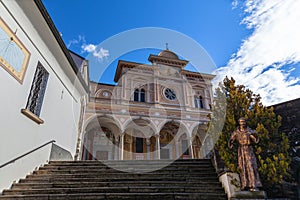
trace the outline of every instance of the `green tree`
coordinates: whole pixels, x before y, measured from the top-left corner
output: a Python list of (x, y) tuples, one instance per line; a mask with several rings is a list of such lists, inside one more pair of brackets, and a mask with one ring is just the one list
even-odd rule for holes
[(251, 90), (247, 89), (242, 85), (236, 85), (234, 79), (226, 77), (216, 90), (216, 96), (212, 111), (211, 119), (208, 131), (212, 136), (216, 142), (215, 149), (219, 154), (228, 169), (234, 172), (237, 172), (237, 145), (235, 145), (233, 149), (228, 149), (228, 141), (232, 133), (238, 126), (237, 122), (240, 117), (245, 117), (247, 121), (247, 125), (258, 132), (260, 138), (260, 142), (254, 145), (256, 155), (259, 168), (260, 176), (264, 186), (270, 188), (276, 185), (281, 184), (284, 179), (289, 176), (288, 170), (290, 162), (290, 158), (288, 154), (289, 144), (288, 138), (283, 133), (279, 133), (278, 129), (281, 124), (281, 117), (275, 115), (272, 107), (266, 107), (262, 105), (260, 95), (254, 94)]

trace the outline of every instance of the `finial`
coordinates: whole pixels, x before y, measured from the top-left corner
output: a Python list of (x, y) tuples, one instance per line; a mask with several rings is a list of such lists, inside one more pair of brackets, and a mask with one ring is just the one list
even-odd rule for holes
[(168, 43), (166, 43), (166, 50), (169, 50), (168, 45)]

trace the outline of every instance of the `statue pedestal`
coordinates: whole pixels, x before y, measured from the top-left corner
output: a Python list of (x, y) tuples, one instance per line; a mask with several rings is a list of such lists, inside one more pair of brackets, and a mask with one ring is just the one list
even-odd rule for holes
[(250, 200), (259, 199), (266, 199), (266, 193), (263, 191), (241, 191), (240, 188), (240, 181), (238, 173), (226, 172), (219, 176), (219, 181), (221, 182), (226, 194), (227, 194), (228, 199), (232, 200), (247, 199), (252, 199)]
[(228, 199), (231, 199), (234, 195), (235, 197), (235, 193), (240, 191), (240, 182), (239, 175), (236, 173), (229, 172), (225, 172), (219, 176), (219, 181), (221, 182), (226, 194), (227, 194)]

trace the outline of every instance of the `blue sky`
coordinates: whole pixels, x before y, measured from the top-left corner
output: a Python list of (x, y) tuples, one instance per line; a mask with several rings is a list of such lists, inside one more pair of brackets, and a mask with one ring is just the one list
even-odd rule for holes
[[(143, 63), (147, 63), (149, 53), (155, 54), (165, 48), (165, 43), (169, 43), (168, 48), (177, 53), (184, 59), (190, 58), (191, 64), (189, 69), (193, 68), (192, 64), (201, 65), (201, 61), (193, 60), (198, 52), (195, 46), (186, 46), (182, 47), (192, 49), (195, 56), (188, 57), (188, 51), (184, 52), (178, 49), (180, 42), (176, 43), (176, 32), (197, 43), (210, 57), (214, 63), (216, 68), (207, 72), (217, 74), (215, 82), (221, 81), (226, 75), (234, 77), (239, 84), (244, 84), (256, 93), (260, 93), (264, 104), (269, 105), (300, 97), (300, 72), (299, 68), (300, 54), (300, 19), (300, 5), (300, 1), (288, 0), (284, 1), (278, 0), (248, 0), (244, 1), (234, 0), (191, 0), (187, 1), (175, 0), (88, 0), (84, 1), (76, 0), (55, 1), (51, 0), (43, 0), (48, 11), (68, 48), (77, 53), (90, 59), (96, 57), (97, 61), (90, 66), (92, 80), (108, 83), (113, 83), (114, 70), (116, 66), (116, 60), (120, 59)], [(156, 45), (145, 46), (134, 50), (130, 49), (126, 52), (116, 54), (117, 48), (137, 42), (134, 38), (127, 41), (121, 40), (116, 46), (109, 46), (110, 42), (125, 31), (144, 28), (149, 27), (161, 29), (174, 33), (174, 38), (162, 37), (152, 42)], [(146, 35), (136, 40), (143, 40), (152, 36)], [(99, 71), (106, 69), (99, 78)], [(201, 69), (206, 70), (203, 65)], [(98, 62), (99, 66), (94, 66)]]

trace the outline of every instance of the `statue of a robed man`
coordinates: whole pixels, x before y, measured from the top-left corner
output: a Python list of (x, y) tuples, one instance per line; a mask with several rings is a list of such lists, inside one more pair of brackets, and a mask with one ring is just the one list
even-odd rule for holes
[(251, 130), (250, 128), (246, 126), (246, 122), (245, 118), (241, 118), (237, 121), (239, 122), (239, 127), (233, 132), (231, 136), (228, 144), (231, 149), (234, 141), (237, 141), (238, 145), (238, 166), (240, 175), (241, 183), (241, 189), (243, 190), (258, 191), (258, 187), (262, 187), (261, 181), (260, 180), (258, 171), (256, 158), (253, 150), (252, 143), (258, 143), (259, 141), (258, 135), (256, 131), (255, 130)]

